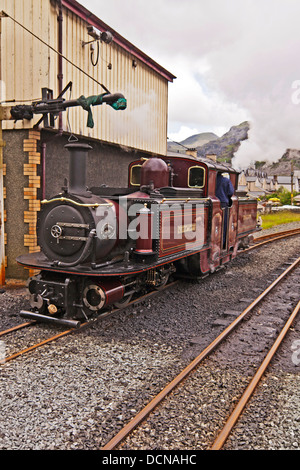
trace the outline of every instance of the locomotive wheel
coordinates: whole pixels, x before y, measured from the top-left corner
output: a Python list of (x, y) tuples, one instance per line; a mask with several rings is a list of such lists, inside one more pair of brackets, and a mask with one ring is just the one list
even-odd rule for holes
[(163, 289), (167, 284), (170, 276), (169, 274), (164, 274), (166, 275), (162, 275), (160, 279), (155, 285), (155, 289), (158, 290), (158, 291)]
[(129, 295), (124, 297), (119, 301), (114, 303), (114, 306), (117, 308), (122, 308), (127, 306), (130, 302), (132, 298), (133, 294), (131, 294)]

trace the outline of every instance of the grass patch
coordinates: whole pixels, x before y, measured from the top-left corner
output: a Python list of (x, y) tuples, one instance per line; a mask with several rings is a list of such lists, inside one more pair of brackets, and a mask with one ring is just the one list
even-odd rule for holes
[(279, 212), (264, 214), (261, 215), (262, 221), (262, 228), (264, 229), (268, 229), (278, 225), (290, 223), (295, 222), (300, 222), (300, 212), (284, 211), (279, 211)]

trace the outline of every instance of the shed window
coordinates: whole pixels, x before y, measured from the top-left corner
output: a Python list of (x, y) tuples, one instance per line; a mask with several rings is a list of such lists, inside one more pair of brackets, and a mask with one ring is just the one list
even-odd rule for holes
[(200, 167), (191, 167), (189, 170), (188, 182), (188, 186), (190, 187), (197, 188), (203, 188), (205, 184), (205, 172), (204, 168)]
[(140, 186), (140, 179), (141, 169), (142, 165), (135, 165), (133, 166), (132, 166), (130, 174), (130, 185), (133, 186)]

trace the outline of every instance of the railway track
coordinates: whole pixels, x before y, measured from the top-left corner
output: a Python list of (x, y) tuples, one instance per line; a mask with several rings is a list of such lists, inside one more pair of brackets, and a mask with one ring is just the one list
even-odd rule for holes
[[(2, 360), (1, 363), (4, 364), (39, 348), (66, 336), (73, 334), (75, 334), (96, 323), (102, 319), (115, 314), (125, 309), (141, 303), (153, 297), (161, 295), (164, 290), (174, 285), (178, 281), (175, 281), (167, 285), (160, 290), (150, 292), (136, 299), (131, 301), (126, 307), (116, 308), (109, 310), (101, 315), (97, 318), (86, 322), (81, 324), (77, 329), (71, 328), (56, 334), (23, 349), (21, 349), (9, 355)], [(0, 339), (9, 335), (13, 333), (29, 327), (37, 326), (37, 322), (33, 321), (30, 321), (0, 332)]]
[(300, 228), (296, 228), (298, 229), (288, 230), (266, 235), (258, 237), (254, 239), (254, 244), (248, 248), (247, 249), (241, 251), (247, 252), (262, 246), (266, 245), (266, 244), (280, 240), (284, 238), (295, 236), (300, 234)]
[[(254, 320), (252, 326), (248, 323), (246, 328), (260, 328), (261, 331), (274, 332), (277, 328), (263, 325), (258, 326), (257, 317), (261, 319), (261, 309), (268, 309), (263, 303), (269, 301), (269, 297), (281, 283), (285, 282), (285, 290), (290, 283), (291, 276), (295, 276), (295, 280), (299, 279), (299, 272), (300, 258), (298, 258), (276, 279), (270, 284), (268, 288), (253, 301), (221, 334), (206, 348), (176, 377), (143, 409), (115, 436), (100, 450), (116, 450), (127, 439), (132, 435), (133, 431), (140, 427), (143, 423), (157, 407), (162, 406), (163, 401), (168, 397), (186, 380), (200, 367), (204, 360), (217, 351), (224, 344), (224, 340), (231, 341), (231, 335), (236, 342), (233, 335), (249, 316)], [(270, 345), (267, 343), (269, 350), (266, 356), (262, 358), (261, 363), (249, 384), (236, 405), (223, 427), (210, 447), (211, 450), (218, 450), (222, 448), (237, 421), (241, 415), (271, 361), (293, 323), (300, 309), (300, 301), (298, 301), (289, 317), (285, 320), (285, 324), (275, 341)], [(232, 350), (233, 346), (228, 342), (227, 351)], [(226, 354), (219, 353), (220, 359), (226, 357)], [(259, 355), (256, 350), (253, 355), (257, 358)], [(263, 350), (265, 348), (263, 345), (259, 347)], [(248, 351), (247, 355), (251, 356), (251, 352)], [(283, 321), (282, 317), (279, 322)], [(257, 350), (257, 344), (255, 346)]]
[[(74, 333), (74, 330), (69, 330), (62, 332), (44, 340), (38, 344), (12, 354), (10, 358), (6, 358), (6, 362), (11, 361), (16, 358), (48, 343), (52, 341), (55, 341), (60, 338), (69, 334)], [(0, 339), (6, 335), (20, 329), (27, 328), (36, 324), (33, 322), (28, 322), (17, 326), (11, 329), (4, 332), (0, 332)], [(293, 232), (288, 234), (279, 234), (280, 238), (288, 236), (296, 235), (298, 233)], [(107, 312), (107, 316), (120, 311), (116, 309), (116, 310), (109, 312)], [(137, 299), (136, 301), (131, 303), (132, 306), (135, 303), (142, 302), (143, 299)], [(261, 245), (254, 245), (252, 249), (256, 248)], [(88, 325), (86, 324), (82, 326), (82, 329)], [(157, 292), (149, 294), (158, 294)], [(276, 240), (278, 236), (276, 233)], [(263, 240), (264, 242), (270, 240)], [(272, 236), (271, 240), (274, 239)], [(102, 318), (101, 316), (98, 320)], [(243, 250), (246, 251), (248, 250)]]
[[(11, 361), (19, 357), (66, 336), (70, 335), (74, 333), (74, 329), (72, 328), (61, 332), (39, 342), (11, 354), (1, 361), (3, 364)], [(258, 237), (250, 247), (240, 251), (241, 254), (260, 247), (268, 243), (273, 242), (288, 237), (300, 234), (300, 229), (295, 229)], [(9, 329), (0, 332), (0, 342), (3, 337), (28, 327), (37, 325), (37, 322), (33, 321), (29, 321), (15, 326)], [(119, 308), (117, 309), (109, 310), (95, 320), (92, 320), (82, 324), (80, 326), (77, 330), (81, 331), (88, 326), (106, 317), (114, 314), (124, 309), (125, 308)], [(127, 307), (129, 307), (139, 303), (155, 295), (158, 295), (160, 291), (153, 291), (129, 303)], [(171, 286), (169, 285), (164, 288), (168, 288)]]
[(255, 240), (256, 241), (261, 242), (265, 240), (280, 238), (288, 236), (292, 236), (295, 235), (300, 234), (300, 228), (297, 228), (289, 230), (281, 231), (270, 234), (258, 236)]

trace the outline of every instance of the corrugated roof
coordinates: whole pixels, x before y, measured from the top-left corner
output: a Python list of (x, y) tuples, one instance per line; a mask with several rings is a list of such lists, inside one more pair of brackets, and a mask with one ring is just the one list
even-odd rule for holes
[[(289, 176), (278, 176), (277, 178), (277, 182), (279, 183), (286, 184), (291, 184), (291, 177)], [(294, 176), (293, 181), (295, 184), (297, 180)]]
[(84, 20), (89, 24), (93, 26), (102, 32), (109, 31), (113, 34), (114, 38), (114, 42), (138, 59), (154, 70), (166, 79), (171, 82), (177, 78), (173, 74), (169, 72), (164, 68), (135, 46), (123, 37), (100, 19), (94, 14), (78, 2), (75, 0), (62, 0), (62, 5)]

